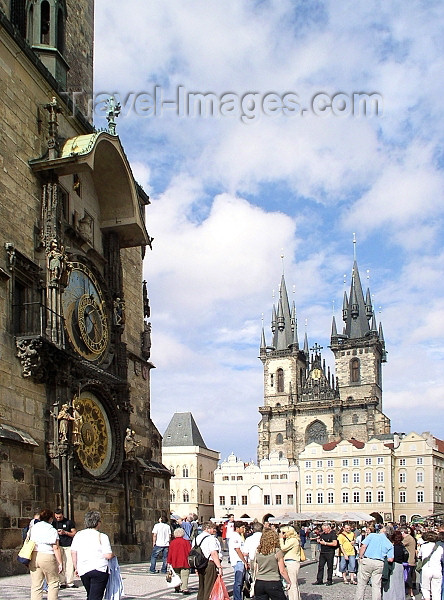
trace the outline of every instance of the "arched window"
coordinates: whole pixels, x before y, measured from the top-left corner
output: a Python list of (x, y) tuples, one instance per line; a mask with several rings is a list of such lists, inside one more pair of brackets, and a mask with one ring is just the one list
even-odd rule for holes
[(351, 382), (359, 382), (360, 380), (360, 362), (358, 358), (353, 358), (350, 362), (350, 378)]
[(359, 418), (357, 414), (353, 414), (352, 417), (352, 422), (353, 424), (357, 424), (359, 420)]
[(281, 459), (284, 457), (284, 456), (282, 451), (280, 451), (278, 456), (280, 460)]
[(63, 10), (59, 7), (57, 14), (57, 18), (56, 41), (56, 47), (63, 56), (64, 51), (65, 31), (65, 16)]
[(318, 444), (323, 444), (327, 442), (327, 430), (326, 425), (322, 422), (317, 420), (307, 427), (306, 432), (306, 444), (313, 442), (320, 443)]
[(283, 444), (283, 437), (281, 433), (278, 433), (276, 437), (276, 444)]
[(174, 467), (171, 465), (169, 470), (171, 470), (169, 471), (173, 474), (171, 475), (175, 475)]
[(50, 6), (48, 1), (44, 0), (40, 6), (40, 44), (50, 45)]
[(189, 494), (187, 490), (184, 490), (183, 493), (183, 501), (184, 503), (188, 503), (189, 501)]
[(189, 477), (189, 473), (188, 468), (187, 466), (183, 466), (182, 473), (182, 475), (184, 478), (188, 478)]
[(277, 392), (284, 392), (284, 373), (283, 369), (279, 368), (277, 371), (276, 376), (277, 374)]
[(170, 502), (174, 503), (175, 501), (175, 493), (176, 492), (172, 491), (170, 493)]

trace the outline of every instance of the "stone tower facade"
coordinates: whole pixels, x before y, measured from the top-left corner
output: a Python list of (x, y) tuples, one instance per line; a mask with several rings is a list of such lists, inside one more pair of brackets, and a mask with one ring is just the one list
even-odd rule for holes
[(355, 261), (349, 298), (345, 296), (343, 314), (345, 322), (344, 332), (338, 336), (335, 319), (332, 326), (331, 348), (335, 355), (336, 378), (326, 366), (321, 354), (322, 348), (316, 344), (310, 351), (306, 335), (303, 350), (299, 347), (295, 306), (290, 307), (284, 276), (282, 276), (278, 301), (272, 310), (272, 342), (267, 346), (264, 329), (261, 337), (260, 358), (264, 366), (264, 404), (259, 409), (261, 420), (258, 427), (258, 461), (266, 457), (270, 452), (274, 451), (294, 462), (306, 445), (312, 442), (322, 443), (355, 437), (365, 441), (376, 435), (383, 435), (390, 432), (390, 421), (382, 412), (382, 392), (381, 365), (386, 358), (382, 327), (377, 328), (369, 290), (364, 301), (357, 265)]
[(93, 1), (89, 0), (0, 0), (0, 156), (0, 442), (1, 446), (0, 525), (0, 576), (22, 569), (15, 557), (21, 542), (21, 529), (38, 508), (61, 508), (81, 529), (84, 512), (92, 507), (101, 511), (104, 531), (110, 535), (115, 553), (124, 561), (145, 560), (151, 551), (151, 528), (161, 515), (169, 515), (169, 471), (161, 464), (161, 437), (150, 417), (150, 316), (147, 284), (143, 280), (143, 258), (151, 240), (144, 221), (149, 198), (137, 184), (115, 128), (116, 106), (109, 102), (107, 131), (96, 132), (89, 122), (85, 103), (74, 110), (70, 91), (92, 90)]

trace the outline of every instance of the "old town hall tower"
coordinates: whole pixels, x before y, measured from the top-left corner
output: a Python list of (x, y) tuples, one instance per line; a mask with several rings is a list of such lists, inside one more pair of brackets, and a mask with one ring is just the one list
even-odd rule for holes
[(299, 345), (295, 304), (290, 307), (284, 275), (281, 280), (278, 302), (273, 306), (271, 324), (272, 342), (267, 346), (264, 329), (261, 337), (260, 358), (264, 366), (264, 404), (258, 409), (262, 417), (258, 427), (258, 460), (265, 458), (272, 450), (294, 462), (307, 444), (314, 441), (324, 443), (335, 440), (356, 438), (365, 441), (376, 435), (390, 433), (390, 421), (382, 412), (382, 388), (381, 365), (387, 359), (381, 323), (377, 326), (369, 289), (363, 294), (357, 263), (354, 261), (349, 295), (344, 295), (343, 309), (344, 331), (338, 334), (335, 317), (332, 324), (331, 347), (335, 357), (336, 376), (332, 374), (322, 358), (321, 348), (316, 344), (310, 351), (306, 334), (302, 350)]

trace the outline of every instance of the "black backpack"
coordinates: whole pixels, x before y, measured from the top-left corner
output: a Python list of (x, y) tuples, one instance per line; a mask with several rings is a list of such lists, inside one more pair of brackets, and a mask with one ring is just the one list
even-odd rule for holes
[(202, 570), (206, 568), (208, 564), (209, 559), (205, 557), (201, 549), (201, 545), (205, 538), (211, 534), (207, 534), (209, 535), (204, 536), (198, 545), (194, 546), (190, 551), (188, 557), (188, 563), (190, 567), (198, 570)]

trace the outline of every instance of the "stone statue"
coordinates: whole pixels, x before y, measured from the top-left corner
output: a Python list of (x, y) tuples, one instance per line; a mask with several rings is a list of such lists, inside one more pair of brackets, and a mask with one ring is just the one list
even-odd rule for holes
[(80, 407), (80, 403), (78, 401), (74, 401), (73, 406), (73, 417), (72, 438), (72, 442), (74, 446), (78, 446), (81, 442), (81, 429), (83, 422), (83, 418), (79, 411)]
[(125, 322), (125, 302), (118, 297), (114, 301), (113, 306), (113, 310), (114, 324), (117, 326), (123, 326)]
[(140, 446), (140, 442), (135, 439), (135, 431), (130, 428), (127, 428), (125, 437), (124, 444), (125, 455), (127, 459), (135, 457), (135, 449)]
[(57, 240), (54, 239), (50, 241), (49, 248), (47, 254), (48, 267), (50, 278), (50, 283), (55, 284), (59, 283), (61, 277), (65, 270), (66, 266), (66, 259), (63, 245), (60, 249), (59, 249)]
[(142, 339), (142, 349), (141, 347), (142, 356), (146, 359), (150, 359), (151, 345), (151, 323), (144, 322), (144, 330), (141, 335)]
[(58, 423), (58, 436), (60, 442), (64, 443), (68, 442), (69, 436), (69, 422), (75, 420), (73, 416), (69, 412), (69, 408), (68, 404), (63, 404), (61, 409), (57, 417)]

